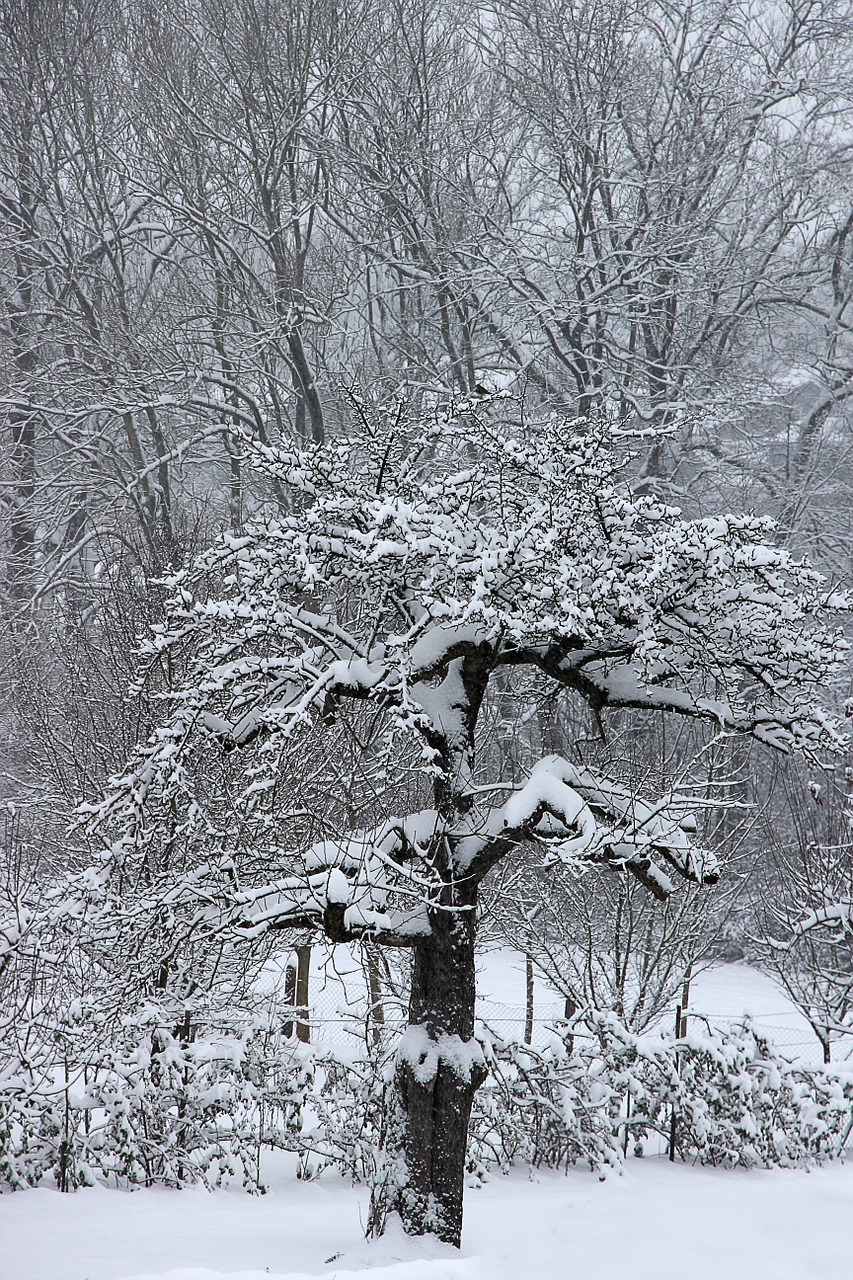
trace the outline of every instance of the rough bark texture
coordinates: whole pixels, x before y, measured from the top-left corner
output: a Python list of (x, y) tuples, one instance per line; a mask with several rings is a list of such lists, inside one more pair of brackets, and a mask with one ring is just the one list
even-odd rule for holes
[(424, 1029), (412, 1043), (424, 1045), (426, 1051), (416, 1059), (404, 1051), (398, 1062), (396, 1082), (403, 1114), (404, 1183), (399, 1192), (397, 1205), (405, 1230), (412, 1235), (430, 1232), (456, 1246), (460, 1245), (468, 1126), (474, 1095), (487, 1074), (474, 1042), (476, 893), (452, 891), (450, 907), (433, 911), (433, 935), (415, 950), (409, 1017), (409, 1028)]
[(309, 977), (311, 953), (311, 948), (308, 944), (297, 948), (297, 968), (295, 994), (299, 1020), (296, 1025), (296, 1036), (301, 1042), (306, 1043), (310, 1042), (309, 1006)]

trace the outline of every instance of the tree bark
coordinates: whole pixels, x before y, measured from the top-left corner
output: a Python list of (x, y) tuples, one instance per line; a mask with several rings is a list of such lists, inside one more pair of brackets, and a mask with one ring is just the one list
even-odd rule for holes
[(381, 981), (378, 958), (376, 952), (370, 943), (365, 948), (365, 958), (369, 992), (368, 1029), (373, 1044), (376, 1048), (381, 1044), (382, 1036), (382, 1031), (385, 1021)]
[(474, 1094), (487, 1075), (479, 1045), (474, 1039), (476, 890), (469, 887), (465, 893), (453, 892), (451, 908), (432, 910), (432, 936), (415, 950), (407, 1034), (398, 1055), (396, 1086), (401, 1113), (402, 1176), (395, 1203), (405, 1230), (413, 1236), (431, 1232), (444, 1241), (460, 1246), (468, 1128)]
[(524, 1035), (524, 1043), (528, 1045), (532, 1044), (534, 1012), (534, 972), (532, 958), (527, 955), (525, 963), (526, 987), (526, 1001)]
[(309, 1002), (309, 977), (311, 953), (311, 945), (303, 945), (296, 948), (297, 960), (297, 966), (295, 988), (295, 1001), (297, 1008), (296, 1036), (299, 1041), (305, 1043), (310, 1043)]

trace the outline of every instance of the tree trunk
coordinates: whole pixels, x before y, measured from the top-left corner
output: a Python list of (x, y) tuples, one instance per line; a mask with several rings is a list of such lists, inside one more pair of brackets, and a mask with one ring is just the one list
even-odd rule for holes
[(36, 418), (32, 413), (13, 411), (9, 415), (12, 437), (8, 456), (12, 480), (11, 493), (10, 545), (8, 558), (11, 593), (16, 599), (26, 598), (33, 591), (36, 542), (36, 526), (33, 508), (35, 489)]
[(304, 945), (296, 948), (297, 962), (297, 967), (295, 987), (295, 1001), (297, 1008), (296, 1036), (299, 1041), (305, 1043), (310, 1043), (309, 1002), (309, 979), (311, 952), (311, 945)]
[[(288, 963), (286, 968), (285, 975), (284, 1002), (292, 1010), (296, 1004), (296, 964)], [(294, 1034), (294, 1023), (292, 1017), (283, 1023), (283, 1035), (288, 1039)]]
[(396, 1086), (401, 1113), (399, 1137), (403, 1156), (403, 1172), (395, 1203), (407, 1233), (417, 1235), (432, 1232), (444, 1241), (460, 1246), (468, 1127), (474, 1095), (487, 1074), (479, 1044), (474, 1040), (476, 896), (473, 888), (465, 895), (472, 900), (460, 904), (455, 892), (453, 908), (432, 910), (432, 937), (415, 949), (408, 1027), (398, 1055)]
[(286, 1038), (291, 1038), (295, 1030), (297, 1039), (304, 1043), (310, 1043), (309, 1000), (309, 982), (311, 951), (310, 945), (302, 945), (295, 948), (295, 963), (289, 962), (286, 968), (284, 998), (285, 1004), (293, 1010), (297, 1020), (295, 1024), (292, 1018), (285, 1021), (283, 1025), (283, 1033)]
[(524, 1035), (524, 1043), (528, 1045), (532, 1044), (534, 1013), (534, 973), (533, 962), (530, 956), (527, 955), (525, 965), (526, 987), (526, 1001)]
[(382, 1032), (385, 1022), (381, 981), (378, 958), (373, 946), (368, 942), (364, 950), (369, 992), (369, 1005), (367, 1026), (373, 1045), (377, 1047), (381, 1044)]

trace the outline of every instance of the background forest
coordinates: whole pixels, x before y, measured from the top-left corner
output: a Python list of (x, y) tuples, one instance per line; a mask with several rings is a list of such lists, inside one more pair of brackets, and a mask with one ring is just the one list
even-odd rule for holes
[[(258, 973), (308, 934), (185, 947), (187, 915), (162, 884), (197, 872), (164, 841), (157, 873), (130, 886), (117, 916), (42, 927), (62, 879), (89, 866), (104, 834), (80, 824), (162, 718), (163, 698), (187, 676), (181, 652), (144, 644), (174, 611), (172, 576), (219, 537), (295, 510), (284, 471), (248, 465), (252, 452), (328, 444), (379, 414), (423, 418), (449, 405), (496, 405), (518, 433), (545, 420), (615, 426), (629, 439), (632, 491), (695, 518), (730, 510), (772, 519), (771, 540), (839, 586), (850, 585), (853, 527), (853, 13), (847, 0), (522, 0), (173, 0), (0, 0), (0, 800), (3, 814), (0, 955), (7, 1135), (31, 1135), (0, 1173), (14, 1187), (52, 1170), (63, 1189), (92, 1176), (178, 1182), (226, 1169), (207, 1059), (192, 1050), (206, 1027), (241, 1044), (232, 1078), (216, 1058), (248, 1183), (253, 1145), (291, 1142), (317, 1064), (279, 1070), (295, 1022), (261, 1025), (253, 1002)], [(692, 966), (744, 955), (775, 973), (812, 1024), (826, 1059), (853, 1019), (851, 833), (853, 775), (842, 752), (830, 764), (788, 759), (734, 736), (629, 707), (600, 715), (532, 677), (502, 685), (488, 709), (486, 750), (499, 778), (525, 775), (540, 752), (557, 752), (656, 798), (702, 773), (710, 805), (700, 813), (701, 839), (725, 864), (719, 887), (686, 886), (664, 904), (611, 868), (555, 886), (532, 855), (496, 870), (481, 899), (482, 938), (516, 945), (566, 999), (565, 1056), (536, 1064), (537, 1131), (511, 1116), (516, 1049), (494, 1050), (495, 1092), (483, 1098), (472, 1168), (513, 1159), (615, 1161), (629, 1137), (614, 1121), (626, 1096), (651, 1098), (641, 1122), (664, 1131), (690, 1076), (636, 1041), (673, 1007)], [(409, 785), (382, 772), (365, 719), (348, 728), (326, 709), (337, 753), (279, 760), (300, 838), (316, 839), (324, 821), (365, 822)], [(320, 1076), (352, 1101), (325, 1116), (323, 1159), (369, 1178), (383, 1124), (373, 1082), (386, 1035), (384, 1002), (399, 1000), (407, 971), (367, 941), (359, 945), (372, 1007), (371, 1070), (326, 1063)], [(578, 1016), (626, 1086), (584, 1138), (548, 1125), (551, 1072), (589, 1108), (571, 1027)], [(270, 828), (242, 806), (232, 755), (210, 752), (196, 782), (260, 857)], [(68, 1082), (83, 1067), (112, 1128), (99, 1148), (75, 1110)], [(741, 1139), (711, 1131), (700, 1107), (680, 1141), (729, 1158)], [(163, 1102), (136, 1113), (131, 1055)], [(842, 713), (849, 679), (826, 687), (827, 711)], [(810, 1151), (846, 1138), (842, 1126), (802, 1140)], [(796, 1160), (796, 1143), (746, 1157)], [(64, 1061), (65, 1076), (49, 1101), (41, 1084)], [(747, 1032), (727, 1070), (757, 1051)], [(299, 1010), (306, 997), (290, 983), (284, 1003)]]

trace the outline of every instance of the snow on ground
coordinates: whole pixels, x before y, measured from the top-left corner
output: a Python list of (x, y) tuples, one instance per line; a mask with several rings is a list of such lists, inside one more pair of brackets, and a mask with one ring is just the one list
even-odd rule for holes
[(731, 1172), (646, 1160), (629, 1162), (626, 1172), (603, 1183), (584, 1170), (528, 1178), (523, 1171), (468, 1192), (462, 1253), (432, 1241), (411, 1240), (395, 1230), (382, 1241), (366, 1243), (360, 1236), (366, 1195), (332, 1177), (315, 1184), (300, 1183), (283, 1170), (266, 1197), (250, 1197), (238, 1192), (143, 1190), (124, 1192), (90, 1189), (66, 1196), (43, 1188), (0, 1198), (0, 1280), (243, 1280), (293, 1280), (320, 1275), (339, 1280), (531, 1280), (677, 1280), (717, 1280), (724, 1275), (764, 1280), (846, 1280), (850, 1275), (849, 1223), (853, 1212), (853, 1166), (836, 1166), (809, 1171)]
[(781, 988), (771, 977), (743, 964), (717, 964), (698, 972), (691, 982), (690, 1007), (712, 1018), (737, 1019), (746, 1015), (766, 1023), (787, 1023), (813, 1035), (805, 1018), (798, 1011)]
[[(340, 1280), (546, 1280), (681, 1280), (719, 1280), (721, 1275), (763, 1280), (847, 1280), (851, 1273), (848, 1223), (853, 1215), (853, 1163), (806, 1171), (726, 1171), (695, 1168), (655, 1158), (629, 1159), (624, 1174), (601, 1183), (587, 1171), (543, 1172), (530, 1179), (523, 1169), (468, 1192), (461, 1254), (433, 1241), (411, 1240), (396, 1231), (377, 1243), (362, 1240), (367, 1194), (328, 1173), (319, 1183), (297, 1182), (291, 1158), (270, 1154), (263, 1174), (271, 1189), (263, 1198), (227, 1191), (149, 1189), (130, 1192), (92, 1188), (67, 1196), (47, 1187), (0, 1197), (0, 1280), (298, 1280), (321, 1275)], [(806, 1023), (771, 980), (742, 965), (720, 965), (695, 977), (691, 990), (691, 1009), (719, 1023), (749, 1014), (780, 1041), (786, 1028), (791, 1042), (814, 1043)], [(523, 1016), (525, 981), (523, 957), (505, 951), (484, 956), (479, 982), (484, 1014)], [(340, 955), (313, 981), (345, 1006), (363, 997), (360, 974)], [(540, 1017), (559, 1013), (560, 999), (536, 978), (536, 1013)]]

